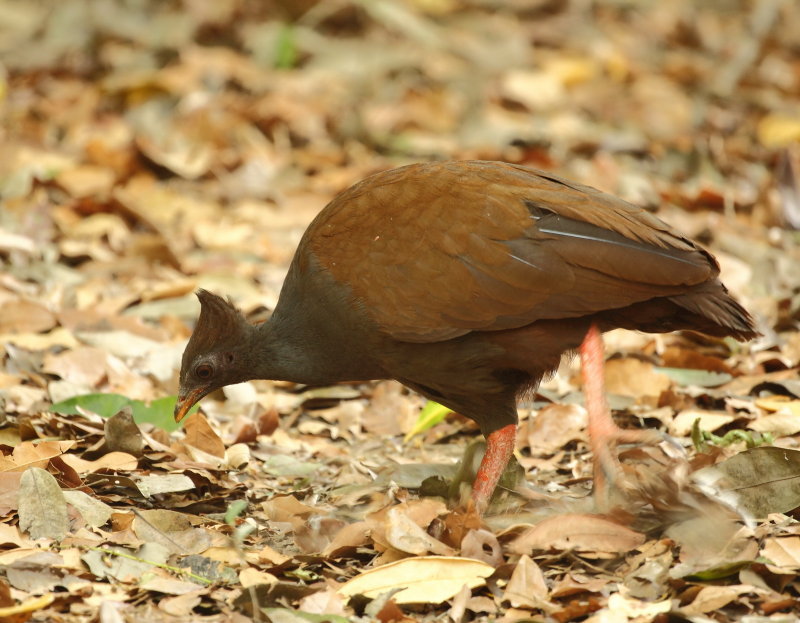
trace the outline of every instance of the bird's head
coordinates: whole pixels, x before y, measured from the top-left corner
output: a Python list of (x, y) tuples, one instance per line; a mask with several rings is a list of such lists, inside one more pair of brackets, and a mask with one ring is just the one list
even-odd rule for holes
[(183, 354), (179, 382), (179, 393), (174, 413), (175, 421), (181, 421), (195, 403), (209, 393), (224, 386), (245, 381), (253, 378), (252, 345), (255, 329), (230, 302), (201, 288), (196, 293), (201, 304), (199, 319)]

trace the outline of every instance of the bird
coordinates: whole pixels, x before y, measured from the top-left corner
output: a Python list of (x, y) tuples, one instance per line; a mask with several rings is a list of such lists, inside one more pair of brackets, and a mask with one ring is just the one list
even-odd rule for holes
[(267, 321), (254, 326), (230, 301), (202, 289), (197, 292), (202, 310), (182, 356), (175, 420), (179, 422), (202, 397), (223, 386), (258, 378), (314, 385), (392, 379), (476, 422), (486, 440), (486, 450), (474, 480), (470, 502), (479, 514), (485, 512), (502, 473), (514, 451), (518, 424), (517, 401), (557, 369), (564, 354), (579, 352), (583, 370), (590, 443), (594, 456), (595, 478), (612, 477), (618, 464), (610, 449), (617, 443), (651, 443), (659, 438), (654, 430), (623, 430), (615, 424), (604, 401), (602, 332), (618, 328), (654, 333), (688, 330), (745, 341), (758, 336), (752, 316), (732, 297), (719, 278), (720, 266), (711, 254), (648, 211), (609, 194), (544, 171), (498, 161), (458, 160), (417, 163), (373, 174), (338, 194), (311, 222), (298, 245), (273, 312)]

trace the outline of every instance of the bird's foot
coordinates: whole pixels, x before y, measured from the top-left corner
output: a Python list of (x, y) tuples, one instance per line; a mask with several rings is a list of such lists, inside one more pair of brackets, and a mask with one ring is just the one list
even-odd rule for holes
[(470, 501), (480, 515), (485, 511), (501, 477), (513, 453), (516, 442), (517, 424), (510, 424), (493, 432), (486, 436), (486, 450), (475, 477), (472, 489), (472, 497)]
[(609, 416), (608, 420), (603, 420), (603, 425), (598, 432), (596, 425), (590, 432), (590, 446), (593, 453), (594, 497), (598, 510), (607, 511), (613, 506), (612, 493), (618, 492), (624, 495), (635, 487), (634, 482), (625, 477), (623, 469), (619, 459), (617, 448), (623, 444), (634, 444), (640, 446), (657, 446), (664, 442), (684, 453), (683, 448), (678, 441), (661, 431), (649, 430), (638, 430), (622, 429), (613, 424)]

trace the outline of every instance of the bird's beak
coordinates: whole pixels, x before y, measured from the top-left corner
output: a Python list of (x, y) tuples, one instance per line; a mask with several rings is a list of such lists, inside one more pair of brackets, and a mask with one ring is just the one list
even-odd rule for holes
[(207, 392), (206, 388), (201, 387), (196, 389), (185, 395), (179, 394), (174, 411), (174, 418), (176, 422), (180, 422), (185, 417), (189, 411)]

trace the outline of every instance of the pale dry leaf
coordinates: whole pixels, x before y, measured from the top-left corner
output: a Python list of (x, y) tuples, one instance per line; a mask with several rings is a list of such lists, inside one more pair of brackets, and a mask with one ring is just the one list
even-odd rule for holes
[(302, 553), (311, 554), (320, 552), (328, 546), (339, 532), (347, 525), (345, 521), (335, 517), (314, 515), (303, 521), (298, 519), (294, 520), (294, 539), (295, 543)]
[(273, 584), (279, 581), (277, 577), (271, 574), (252, 567), (246, 567), (239, 572), (239, 580), (243, 588), (264, 584)]
[(669, 424), (669, 434), (679, 437), (688, 436), (691, 432), (695, 421), (699, 420), (699, 429), (706, 431), (714, 431), (733, 421), (735, 417), (727, 413), (705, 411), (694, 409), (687, 409), (678, 413)]
[(130, 358), (143, 357), (155, 351), (159, 351), (163, 349), (162, 345), (157, 341), (137, 335), (127, 331), (117, 330), (115, 331), (79, 331), (75, 334), (81, 341), (98, 348), (107, 353), (112, 354), (123, 359)]
[[(20, 549), (24, 547), (25, 538), (21, 535), (17, 526), (13, 526), (6, 523), (0, 523), (0, 543), (9, 545), (13, 545)], [(4, 483), (0, 482), (0, 489), (3, 488)]]
[(72, 506), (76, 508), (86, 523), (94, 528), (99, 528), (107, 523), (111, 518), (113, 511), (111, 507), (96, 498), (89, 495), (79, 490), (67, 490), (63, 492), (65, 500)]
[(198, 528), (193, 528), (186, 515), (177, 512), (164, 509), (145, 509), (138, 512), (131, 526), (133, 531), (141, 541), (159, 544), (169, 550), (174, 555), (198, 554), (209, 548), (211, 540), (205, 530)]
[(29, 385), (15, 385), (3, 391), (4, 405), (4, 409), (6, 413), (17, 413), (21, 414), (30, 413), (44, 406), (47, 399), (46, 391), (41, 388)]
[(468, 586), (464, 585), (460, 591), (455, 595), (448, 613), (449, 618), (455, 623), (460, 623), (463, 621), (466, 610), (467, 604), (472, 595), (472, 593)]
[(587, 623), (605, 623), (610, 619), (624, 622), (652, 620), (671, 611), (672, 607), (672, 601), (668, 599), (657, 601), (641, 600), (619, 593), (610, 594), (606, 607), (587, 619)]
[(50, 349), (56, 347), (61, 347), (69, 349), (78, 347), (79, 343), (73, 333), (62, 327), (57, 327), (46, 333), (22, 333), (18, 334), (14, 333), (8, 333), (0, 334), (0, 343), (7, 344), (13, 344), (21, 348), (32, 351), (41, 351)]
[(575, 550), (586, 552), (626, 553), (645, 543), (645, 535), (598, 515), (578, 514), (568, 514), (548, 518), (528, 529), (508, 544), (509, 551), (518, 554), (528, 554), (534, 551), (547, 551), (552, 549)]
[(790, 536), (788, 537), (770, 537), (765, 540), (760, 552), (761, 556), (769, 561), (768, 566), (772, 569), (774, 573), (784, 573), (797, 572), (800, 568), (800, 536)]
[(425, 557), (408, 558), (366, 571), (339, 587), (338, 592), (344, 596), (349, 597), (359, 594), (374, 598), (388, 591), (402, 589), (392, 597), (398, 604), (413, 603), (424, 603), (437, 604), (453, 597), (466, 585), (472, 589), (485, 584), (485, 579), (494, 572), (494, 568), (481, 561), (454, 557), (427, 556)]
[(331, 587), (327, 587), (325, 590), (319, 591), (306, 596), (301, 599), (299, 606), (301, 611), (321, 615), (346, 615), (345, 600), (341, 594)]
[(152, 570), (156, 564), (161, 565), (165, 564), (169, 556), (168, 549), (158, 544), (152, 543), (146, 543), (136, 551), (116, 546), (107, 547), (112, 552), (118, 552), (119, 556), (94, 550), (86, 552), (81, 559), (87, 564), (91, 572), (98, 578), (112, 577), (119, 581), (124, 582), (136, 581), (144, 574)]
[(444, 556), (452, 556), (457, 552), (431, 536), (419, 526), (406, 514), (395, 506), (389, 510), (386, 519), (385, 536), (389, 545), (401, 551), (419, 556), (429, 553), (438, 554)]
[[(767, 415), (762, 415), (747, 423), (747, 428), (753, 430), (763, 433), (769, 433), (778, 436), (792, 436), (800, 432), (800, 414), (791, 412), (787, 410)], [(800, 401), (796, 404), (800, 405)]]
[(18, 515), (20, 528), (25, 531), (34, 539), (47, 538), (55, 540), (62, 540), (68, 531), (68, 519), (66, 501), (62, 491), (54, 477), (46, 470), (35, 467), (31, 467), (22, 474), (19, 491)]
[(717, 612), (729, 604), (734, 602), (738, 602), (739, 598), (742, 594), (754, 592), (756, 590), (751, 586), (735, 585), (733, 586), (705, 586), (697, 593), (692, 601), (678, 610), (682, 615), (691, 617), (713, 612)]
[(271, 547), (265, 544), (261, 549), (254, 553), (257, 562), (261, 564), (273, 565), (278, 566), (283, 564), (290, 560), (290, 557), (275, 550)]
[(668, 527), (665, 535), (675, 540), (681, 551), (681, 560), (677, 565), (673, 564), (669, 572), (670, 577), (679, 578), (689, 576), (715, 568), (726, 567), (755, 559), (758, 555), (759, 545), (751, 529), (737, 521), (738, 517), (732, 519), (729, 509), (723, 506), (704, 508), (701, 515)]
[(153, 591), (161, 594), (179, 596), (188, 595), (196, 595), (205, 589), (199, 588), (197, 584), (193, 582), (172, 577), (165, 577), (165, 571), (159, 570), (143, 578), (139, 585), (142, 590)]
[(461, 550), (460, 553), (464, 557), (483, 561), (497, 568), (503, 562), (503, 551), (496, 535), (488, 530), (482, 529), (473, 529), (468, 531), (462, 540), (460, 546)]
[(556, 607), (547, 602), (548, 590), (544, 576), (539, 566), (527, 555), (522, 555), (516, 565), (506, 588), (503, 598), (511, 603), (512, 607), (526, 607), (544, 610), (546, 612), (552, 612)]
[(136, 486), (144, 497), (191, 490), (195, 488), (194, 482), (189, 477), (184, 474), (140, 474), (131, 477)]
[(767, 398), (760, 398), (755, 401), (756, 406), (768, 412), (768, 415), (761, 415), (748, 423), (748, 428), (761, 432), (766, 432), (782, 436), (789, 436), (800, 432), (800, 400), (793, 399), (783, 396), (772, 396)]
[(234, 469), (241, 470), (250, 462), (251, 458), (249, 446), (244, 443), (235, 443), (225, 450), (225, 464)]
[(395, 381), (384, 381), (374, 387), (371, 399), (365, 407), (361, 416), (361, 423), (364, 429), (372, 434), (379, 436), (390, 436), (399, 435), (407, 432), (413, 424), (418, 412), (420, 400), (416, 395), (411, 394), (399, 383)]
[(175, 128), (165, 126), (151, 132), (149, 136), (137, 135), (138, 146), (147, 157), (184, 178), (189, 179), (195, 179), (206, 173), (213, 160), (213, 151), (208, 144), (200, 143), (187, 134)]

